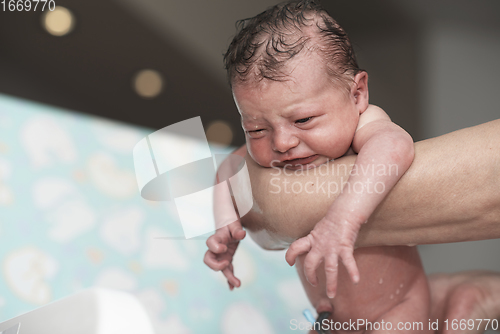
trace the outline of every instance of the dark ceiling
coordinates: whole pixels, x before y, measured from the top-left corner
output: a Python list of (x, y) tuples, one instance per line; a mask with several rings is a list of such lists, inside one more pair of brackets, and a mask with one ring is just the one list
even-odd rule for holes
[[(182, 49), (142, 23), (138, 18), (114, 1), (108, 0), (88, 0), (84, 1), (56, 0), (57, 4), (71, 9), (76, 17), (76, 29), (69, 34), (58, 38), (49, 34), (41, 27), (42, 12), (0, 12), (0, 92), (72, 110), (157, 129), (194, 116), (201, 116), (205, 126), (213, 120), (221, 119), (230, 122), (235, 134), (232, 144), (237, 146), (245, 141), (240, 127), (239, 118), (228, 87), (205, 71), (202, 65), (193, 61), (197, 57), (188, 57)], [(364, 6), (362, 11), (350, 2), (342, 1), (334, 3), (325, 0), (325, 5), (335, 13), (340, 22), (349, 26), (355, 26), (361, 22), (371, 27), (379, 25), (383, 17), (386, 24), (395, 18), (401, 18), (394, 6), (380, 4)], [(135, 93), (132, 86), (132, 78), (137, 71), (146, 68), (155, 69), (161, 73), (165, 81), (165, 88), (157, 98), (143, 99)], [(375, 6), (385, 15), (374, 20), (370, 14)], [(353, 21), (352, 12), (360, 16)]]
[[(57, 4), (71, 9), (76, 17), (77, 27), (69, 35), (58, 37), (48, 34), (41, 26), (41, 12), (0, 12), (0, 92), (73, 110), (101, 116), (155, 129), (195, 116), (201, 116), (204, 124), (217, 119), (227, 120), (236, 129), (233, 144), (241, 144), (244, 140), (239, 123), (239, 117), (228, 88), (212, 78), (197, 64), (190, 61), (188, 57), (141, 23), (113, 1), (103, 0), (88, 0), (82, 1), (56, 0)], [(141, 98), (133, 91), (132, 78), (136, 72), (146, 68), (155, 69), (162, 74), (165, 84), (162, 94), (152, 99)]]
[[(189, 54), (175, 42), (169, 39), (120, 5), (120, 1), (104, 0), (55, 0), (56, 4), (70, 8), (76, 17), (76, 29), (67, 36), (57, 37), (50, 35), (41, 27), (41, 12), (13, 12), (0, 10), (0, 92), (80, 112), (87, 113), (141, 126), (157, 129), (194, 116), (201, 116), (205, 126), (212, 121), (221, 119), (230, 123), (234, 131), (233, 145), (241, 145), (244, 141), (238, 114), (227, 86), (195, 60), (206, 56)], [(406, 1), (392, 0), (365, 1), (343, 0), (334, 1), (326, 0), (322, 3), (350, 34), (358, 54), (361, 67), (368, 70), (370, 77), (370, 100), (384, 107), (395, 121), (409, 131), (415, 139), (419, 139), (419, 103), (421, 96), (418, 87), (420, 69), (418, 56), (421, 45), (421, 32), (427, 21), (439, 22), (451, 19), (483, 25), (498, 22), (499, 0), (485, 0), (474, 2), (462, 0), (443, 0), (438, 2), (431, 0)], [(147, 68), (155, 69), (162, 74), (166, 84), (161, 95), (152, 99), (140, 98), (132, 88), (132, 79), (136, 72)], [(208, 22), (217, 18), (214, 13), (196, 13), (206, 15)], [(192, 5), (187, 2), (182, 5), (196, 11), (195, 0)], [(220, 65), (222, 69), (222, 51)]]

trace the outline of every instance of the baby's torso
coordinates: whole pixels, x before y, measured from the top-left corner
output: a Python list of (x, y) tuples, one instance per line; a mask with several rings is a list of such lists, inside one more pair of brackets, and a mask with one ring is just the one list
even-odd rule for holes
[[(321, 264), (317, 272), (319, 281), (316, 290), (303, 280), (303, 283), (313, 307), (317, 307), (321, 302), (330, 302), (334, 309), (334, 313), (331, 320), (342, 323), (362, 319), (374, 321), (408, 298), (427, 298), (429, 293), (424, 272), (417, 247), (399, 246), (386, 246), (382, 247), (368, 247), (355, 249), (354, 254), (360, 274), (360, 281), (357, 285), (353, 284), (344, 266), (339, 264), (337, 295), (332, 301), (326, 297), (326, 287), (324, 273), (324, 263)], [(267, 248), (284, 249), (293, 241), (292, 237), (269, 231), (263, 229), (258, 236), (260, 244), (266, 239)], [(249, 231), (251, 236), (256, 235)]]
[[(306, 209), (310, 207), (324, 207), (329, 206), (338, 193), (323, 192), (331, 181), (349, 177), (347, 169), (340, 165), (328, 165), (330, 173), (322, 174), (318, 168), (318, 174), (303, 176), (295, 174), (286, 178), (282, 175), (266, 175), (253, 162), (247, 160), (254, 197), (254, 204), (252, 210), (240, 220), (251, 237), (264, 249), (286, 249), (295, 240), (308, 234), (323, 217), (324, 212)], [(344, 322), (353, 319), (365, 319), (373, 321), (400, 303), (412, 293), (412, 298), (428, 297), (428, 290), (418, 251), (415, 247), (398, 246), (357, 248), (354, 253), (360, 274), (361, 280), (356, 286), (352, 283), (343, 265), (339, 265), (339, 271), (337, 295), (331, 303), (335, 309), (332, 320)], [(318, 290), (321, 294), (309, 294), (311, 302), (316, 307), (314, 299), (327, 298), (325, 283), (318, 270), (319, 285)], [(293, 211), (283, 210), (288, 202), (299, 203)], [(322, 196), (307, 197), (309, 191), (319, 192)], [(301, 210), (308, 210), (307, 214), (301, 214)], [(311, 286), (306, 281), (304, 287)], [(293, 191), (300, 188), (301, 192)]]
[[(416, 247), (397, 246), (373, 247), (357, 249), (354, 254), (360, 273), (361, 280), (356, 286), (352, 283), (344, 267), (339, 265), (338, 287), (337, 294), (332, 303), (334, 310), (333, 320), (343, 322), (352, 319), (366, 319), (374, 321), (407, 298), (410, 294), (414, 295), (418, 289), (418, 293), (427, 294), (426, 285), (422, 286), (421, 284), (424, 273)], [(326, 289), (326, 286), (319, 285), (319, 289)]]

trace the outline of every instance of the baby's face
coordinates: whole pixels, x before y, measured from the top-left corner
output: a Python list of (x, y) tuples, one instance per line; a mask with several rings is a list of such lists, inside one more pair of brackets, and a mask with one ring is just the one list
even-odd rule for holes
[(348, 93), (333, 85), (323, 66), (317, 58), (310, 55), (298, 57), (290, 62), (288, 66), (291, 72), (289, 80), (282, 82), (265, 79), (258, 83), (246, 83), (233, 86), (233, 95), (241, 116), (242, 126), (245, 132), (248, 152), (259, 165), (266, 167), (285, 167), (289, 169), (311, 168), (343, 155), (351, 145), (361, 112), (356, 105), (356, 99), (352, 93)]

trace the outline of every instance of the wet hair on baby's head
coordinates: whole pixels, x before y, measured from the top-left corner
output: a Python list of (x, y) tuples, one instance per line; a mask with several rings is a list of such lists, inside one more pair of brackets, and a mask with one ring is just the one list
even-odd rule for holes
[(345, 31), (323, 8), (318, 1), (314, 0), (288, 1), (272, 7), (254, 17), (236, 22), (238, 31), (224, 56), (224, 63), (230, 85), (237, 83), (242, 83), (252, 80), (259, 81), (265, 79), (276, 81), (283, 81), (287, 80), (286, 66), (288, 61), (300, 53), (315, 52), (323, 59), (327, 72), (334, 81), (345, 86), (354, 75), (361, 71), (358, 66), (352, 46)]

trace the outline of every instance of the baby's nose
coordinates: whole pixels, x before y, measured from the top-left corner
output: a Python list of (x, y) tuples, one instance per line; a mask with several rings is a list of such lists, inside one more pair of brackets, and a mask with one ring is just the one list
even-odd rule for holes
[(279, 130), (281, 131), (277, 131), (274, 133), (273, 142), (273, 150), (282, 153), (284, 153), (293, 148), (297, 146), (298, 146), (299, 142), (300, 142), (298, 138), (292, 134), (285, 131)]

